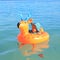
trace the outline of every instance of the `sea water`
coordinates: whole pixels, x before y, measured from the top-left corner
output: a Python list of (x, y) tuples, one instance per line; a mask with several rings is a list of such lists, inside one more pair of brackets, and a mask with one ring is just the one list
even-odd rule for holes
[[(43, 1), (45, 0), (25, 0), (27, 1), (23, 0), (19, 0), (21, 1), (0, 1), (0, 60), (26, 60), (26, 58), (30, 58), (30, 60), (60, 60), (60, 1), (58, 0), (57, 1), (55, 0), (56, 1), (52, 0), (54, 1), (50, 0), (46, 1), (47, 0)], [(44, 50), (44, 51), (40, 53), (44, 54), (44, 58), (41, 58), (36, 54), (29, 56), (28, 57), (23, 55), (19, 49), (17, 43), (17, 36), (19, 32), (19, 29), (17, 28), (17, 24), (21, 19), (21, 15), (20, 17), (21, 13), (23, 15), (23, 19), (24, 19), (29, 16), (27, 15), (30, 14), (31, 14), (32, 19), (33, 17), (33, 22), (36, 23), (36, 22), (41, 24), (45, 30), (46, 31), (48, 32), (50, 36), (49, 43), (49, 48)]]

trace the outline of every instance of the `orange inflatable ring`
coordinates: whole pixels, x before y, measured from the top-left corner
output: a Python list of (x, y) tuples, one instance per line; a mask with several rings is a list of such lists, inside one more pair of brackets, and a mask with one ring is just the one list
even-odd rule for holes
[(32, 21), (32, 19), (27, 20), (29, 21), (23, 21), (25, 20), (20, 21), (17, 25), (20, 31), (20, 32), (17, 37), (19, 43), (21, 43), (20, 47), (21, 47), (26, 44), (30, 44), (33, 45), (33, 49), (35, 45), (36, 44), (41, 43), (49, 40), (49, 34), (43, 30), (43, 28), (40, 29), (39, 33), (34, 33), (36, 34), (32, 33), (29, 33), (29, 25)]

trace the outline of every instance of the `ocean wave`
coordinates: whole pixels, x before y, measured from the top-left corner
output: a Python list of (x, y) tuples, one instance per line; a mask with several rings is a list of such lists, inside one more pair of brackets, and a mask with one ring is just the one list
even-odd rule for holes
[(15, 51), (18, 49), (14, 48), (16, 49), (7, 50), (3, 52), (0, 52), (0, 55), (4, 55)]

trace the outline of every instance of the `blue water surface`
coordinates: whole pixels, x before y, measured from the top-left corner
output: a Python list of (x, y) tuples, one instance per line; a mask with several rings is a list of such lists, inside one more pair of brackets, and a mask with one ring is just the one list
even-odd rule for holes
[(24, 19), (29, 15), (27, 14), (31, 14), (31, 16), (33, 19), (34, 23), (37, 23), (35, 22), (39, 23), (44, 27), (45, 31), (46, 31), (48, 32), (50, 36), (50, 39), (49, 46), (51, 46), (42, 53), (46, 56), (45, 57), (41, 59), (41, 58), (36, 55), (34, 55), (30, 56), (31, 60), (60, 60), (60, 1), (58, 0), (53, 1), (51, 0), (46, 1), (42, 0), (41, 1), (39, 0), (34, 0), (36, 1), (32, 0), (28, 0), (24, 1), (26, 0), (22, 0), (20, 1), (0, 1), (0, 60), (26, 60), (26, 57), (22, 55), (22, 54), (19, 50), (17, 44), (17, 36), (19, 32), (19, 30), (16, 25), (17, 25), (17, 24), (20, 20), (21, 19), (20, 14), (22, 14)]

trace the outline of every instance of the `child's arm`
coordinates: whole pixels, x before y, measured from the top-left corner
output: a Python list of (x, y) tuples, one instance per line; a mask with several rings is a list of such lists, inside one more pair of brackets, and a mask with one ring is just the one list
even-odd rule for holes
[(44, 30), (41, 26), (40, 31), (41, 33), (45, 31)]

